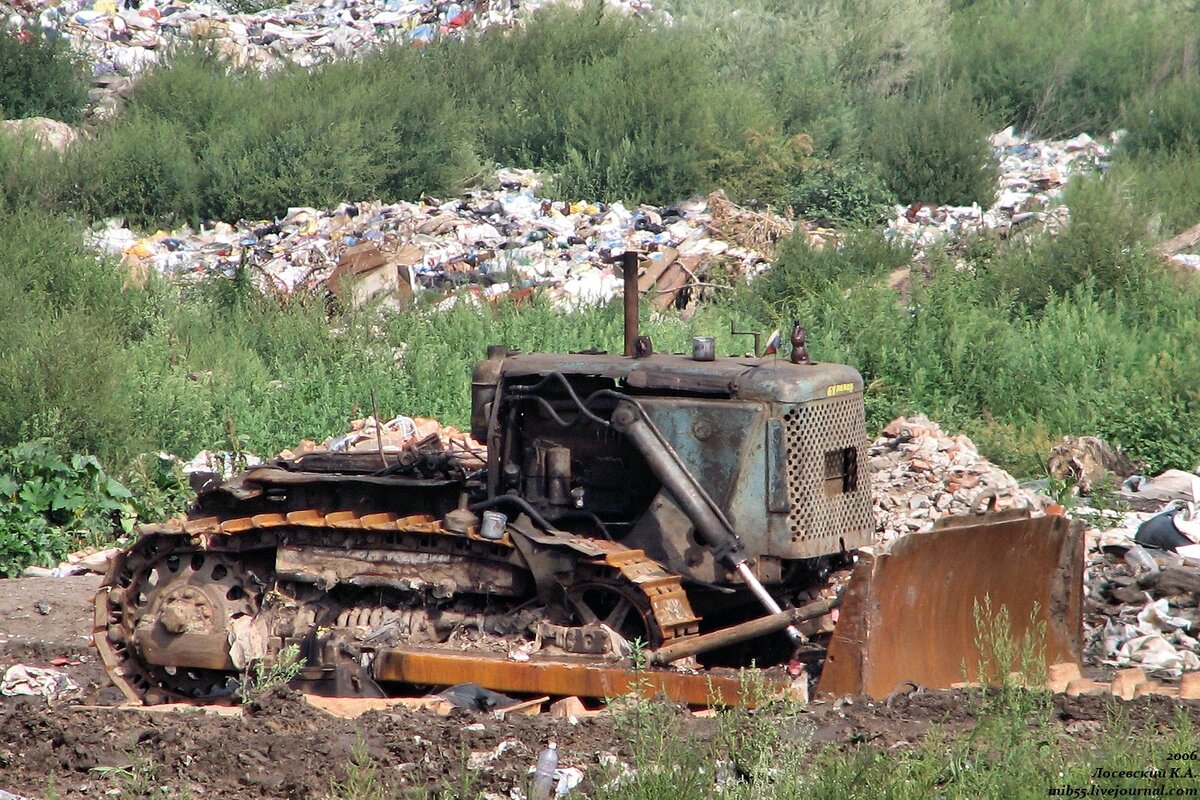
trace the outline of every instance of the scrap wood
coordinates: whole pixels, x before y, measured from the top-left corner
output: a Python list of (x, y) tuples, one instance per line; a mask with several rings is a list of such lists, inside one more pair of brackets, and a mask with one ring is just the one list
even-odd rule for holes
[(543, 704), (548, 703), (551, 698), (547, 695), (516, 703), (512, 705), (496, 709), (491, 712), (494, 717), (502, 719), (509, 714), (536, 715), (541, 713), (541, 708)]
[(342, 719), (354, 719), (369, 711), (384, 711), (399, 707), (415, 710), (429, 710), (441, 716), (447, 716), (456, 706), (440, 697), (386, 698), (336, 697), (321, 696), (303, 693), (304, 701), (310, 706)]
[(731, 240), (744, 247), (761, 252), (768, 259), (772, 258), (776, 241), (793, 233), (796, 224), (791, 220), (771, 213), (757, 212), (742, 207), (728, 200), (722, 189), (709, 194), (706, 198), (709, 213), (712, 221), (707, 227), (719, 236)]

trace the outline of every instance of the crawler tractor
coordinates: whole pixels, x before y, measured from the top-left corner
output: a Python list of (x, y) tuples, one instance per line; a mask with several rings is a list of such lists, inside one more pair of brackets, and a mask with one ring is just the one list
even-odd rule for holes
[(470, 681), (501, 692), (609, 697), (629, 687), (631, 652), (649, 662), (638, 683), (686, 703), (704, 703), (714, 688), (737, 692), (737, 682), (708, 667), (789, 663), (801, 680), (822, 670), (830, 691), (885, 693), (903, 679), (935, 684), (957, 680), (972, 645), (971, 600), (987, 594), (1011, 607), (1013, 620), (1035, 607), (1050, 624), (1049, 657), (1059, 661), (1078, 657), (1080, 551), (1077, 531), (1062, 520), (1009, 513), (944, 521), (935, 532), (911, 536), (905, 554), (869, 552), (875, 537), (861, 376), (849, 366), (810, 362), (801, 334), (790, 358), (714, 357), (710, 340), (697, 340), (692, 354), (658, 354), (637, 331), (636, 258), (626, 257), (626, 353), (581, 352), (567, 355), (522, 354), (494, 345), (472, 376), (472, 436), (486, 445), (486, 462), (428, 439), (397, 452), (315, 453), (259, 466), (203, 490), (183, 523), (142, 526), (137, 539), (115, 559), (96, 601), (95, 643), (114, 683), (132, 702), (207, 701), (233, 695), (249, 665), (296, 644), (304, 661), (296, 683), (315, 693), (380, 697), (401, 685), (449, 685)]

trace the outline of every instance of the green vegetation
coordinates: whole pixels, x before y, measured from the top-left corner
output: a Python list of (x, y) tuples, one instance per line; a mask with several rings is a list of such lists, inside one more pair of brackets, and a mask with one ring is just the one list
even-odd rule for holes
[(261, 658), (247, 665), (235, 695), (242, 704), (252, 704), (258, 702), (276, 690), (284, 687), (298, 676), (306, 663), (304, 658), (300, 656), (300, 649), (298, 644), (289, 644), (269, 659)]
[[(645, 327), (659, 350), (683, 350), (691, 334), (715, 334), (724, 353), (747, 348), (726, 334), (730, 323), (765, 330), (803, 320), (817, 358), (853, 363), (867, 378), (870, 426), (919, 410), (971, 435), (986, 454), (1022, 477), (1040, 474), (1047, 445), (1064, 433), (1103, 435), (1155, 469), (1200, 462), (1200, 289), (1163, 269), (1156, 242), (1200, 221), (1200, 143), (1195, 136), (1200, 85), (1192, 36), (1200, 10), (1149, 0), (987, 0), (704, 3), (675, 0), (671, 27), (621, 16), (592, 3), (539, 15), (525, 27), (264, 76), (234, 68), (202, 45), (173, 52), (140, 83), (122, 114), (100, 123), (64, 158), (11, 138), (0, 145), (0, 448), (41, 439), (57, 453), (93, 454), (131, 491), (134, 512), (157, 519), (179, 510), (187, 496), (176, 467), (147, 453), (192, 454), (203, 448), (264, 454), (339, 432), (377, 397), (382, 414), (423, 414), (466, 425), (469, 368), (491, 341), (545, 351), (620, 346), (619, 308), (580, 309), (569, 327), (545, 300), (398, 313), (333, 309), (322, 295), (261, 298), (245, 274), (205, 279), (184, 292), (160, 278), (136, 285), (121, 267), (84, 247), (79, 229), (111, 214), (145, 226), (273, 216), (292, 205), (455, 194), (496, 163), (541, 169), (557, 177), (550, 192), (569, 198), (669, 202), (719, 186), (737, 201), (791, 207), (809, 219), (845, 226), (877, 224), (896, 201), (988, 202), (993, 187), (984, 134), (1010, 123), (1050, 135), (1129, 128), (1108, 173), (1070, 188), (1071, 223), (1061, 235), (977, 239), (930, 256), (893, 290), (884, 279), (910, 265), (911, 253), (871, 232), (846, 229), (841, 247), (817, 251), (798, 239), (784, 243), (775, 267), (749, 287), (731, 286), (689, 319), (645, 311)], [(0, 48), (0, 103), (12, 117), (21, 102), (53, 97), (78, 109), (77, 74), (54, 42), (3, 37)], [(57, 538), (10, 561), (51, 561), (67, 545)]]
[(9, 119), (43, 116), (70, 122), (78, 120), (87, 97), (87, 87), (82, 69), (75, 63), (65, 42), (42, 36), (38, 30), (29, 29), (16, 32), (5, 30), (0, 35), (0, 118)]
[(118, 481), (108, 476), (94, 457), (76, 454), (68, 456), (60, 452), (47, 440), (35, 440), (0, 452), (0, 578), (15, 575), (28, 565), (54, 566), (79, 544), (106, 542), (116, 534), (130, 531), (135, 513), (130, 491)]

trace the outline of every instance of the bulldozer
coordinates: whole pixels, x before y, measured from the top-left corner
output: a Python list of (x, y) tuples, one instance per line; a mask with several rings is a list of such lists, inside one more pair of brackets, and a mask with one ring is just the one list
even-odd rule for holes
[(486, 444), (486, 460), (427, 438), (396, 452), (315, 453), (263, 464), (203, 488), (184, 520), (145, 526), (113, 561), (95, 600), (94, 642), (112, 681), (131, 703), (228, 701), (254, 664), (269, 663), (290, 649), (302, 659), (293, 683), (316, 694), (380, 698), (405, 689), (473, 683), (490, 690), (527, 695), (613, 697), (635, 688), (694, 705), (742, 696), (735, 667), (788, 665), (771, 673), (777, 687), (819, 679), (818, 691), (884, 696), (905, 681), (940, 687), (969, 678), (977, 645), (971, 609), (980, 597), (1007, 608), (1016, 624), (1044, 629), (1048, 662), (1079, 661), (1083, 561), (1080, 529), (1065, 519), (1009, 510), (946, 519), (885, 549), (876, 548), (861, 375), (850, 366), (812, 361), (800, 330), (789, 357), (715, 356), (712, 339), (696, 339), (691, 354), (657, 353), (638, 329), (637, 254), (625, 254), (625, 352), (521, 353), (493, 345), (472, 374), (471, 436)]

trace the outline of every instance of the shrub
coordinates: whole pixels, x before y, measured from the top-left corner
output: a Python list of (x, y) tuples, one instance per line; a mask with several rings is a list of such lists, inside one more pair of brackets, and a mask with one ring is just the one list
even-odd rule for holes
[(973, 203), (990, 206), (994, 198), (997, 167), (988, 141), (989, 127), (970, 98), (959, 89), (934, 92), (916, 97), (897, 96), (878, 103), (872, 118), (867, 143), (868, 153), (880, 164), (883, 180), (903, 203), (922, 202), (953, 205), (969, 205)]
[(838, 245), (819, 248), (811, 246), (802, 230), (784, 241), (770, 270), (752, 284), (753, 293), (768, 306), (781, 311), (786, 318), (788, 312), (799, 300), (821, 298), (824, 292), (830, 289), (864, 284), (897, 269), (908, 266), (913, 255), (907, 247), (890, 245), (879, 232), (862, 230), (848, 234)]
[(857, 162), (823, 161), (803, 169), (799, 182), (791, 188), (790, 203), (798, 216), (825, 224), (876, 225), (892, 214), (897, 198), (885, 185), (877, 173)]
[(1200, 80), (1193, 78), (1173, 80), (1160, 89), (1132, 99), (1124, 111), (1122, 119), (1126, 132), (1121, 141), (1121, 149), (1132, 155), (1161, 152), (1170, 153), (1180, 152), (1195, 153), (1200, 147)]
[(441, 87), (428, 80), (428, 67), (417, 52), (398, 48), (353, 62), (326, 65), (312, 72), (291, 68), (266, 78), (232, 68), (209, 49), (200, 48), (178, 51), (167, 66), (154, 70), (139, 85), (130, 101), (130, 113), (102, 129), (96, 140), (74, 154), (75, 173), (89, 200), (88, 210), (95, 215), (122, 215), (142, 225), (155, 220), (270, 218), (295, 205), (329, 206), (350, 199), (414, 199), (424, 193), (454, 192), (478, 167), (471, 140), (469, 115), (459, 113)]
[(1161, 270), (1157, 259), (1149, 255), (1141, 243), (1146, 231), (1146, 213), (1135, 208), (1121, 184), (1113, 181), (1091, 180), (1074, 182), (1064, 199), (1070, 211), (1071, 222), (1058, 236), (1037, 238), (1027, 243), (1017, 242), (993, 258), (985, 269), (996, 294), (1008, 292), (1020, 303), (1033, 310), (1041, 309), (1051, 298), (1064, 296), (1082, 286), (1095, 293), (1130, 291), (1143, 284), (1149, 275)]
[(592, 2), (580, 11), (558, 9), (537, 15), (526, 27), (513, 31), (490, 30), (479, 40), (448, 44), (431, 54), (441, 65), (442, 79), (480, 120), (480, 150), (491, 160), (562, 173), (556, 189), (563, 196), (664, 203), (722, 184), (735, 196), (776, 199), (795, 168), (795, 143), (776, 128), (775, 117), (753, 86), (740, 82), (719, 82), (700, 38), (683, 30), (655, 29)]
[(131, 224), (150, 226), (160, 219), (181, 222), (192, 221), (200, 211), (198, 200), (201, 176), (195, 157), (188, 146), (186, 133), (178, 123), (136, 112), (123, 119), (95, 141), (73, 149), (69, 170), (79, 187), (83, 205), (95, 216), (120, 215)]
[(997, 127), (1009, 124), (1047, 136), (1068, 136), (1083, 131), (1101, 131), (1115, 128), (1122, 103), (1145, 92), (1158, 77), (1188, 64), (1187, 38), (1195, 23), (1195, 11), (1152, 1), (1131, 3), (1120, 0), (984, 0), (970, 4), (954, 15), (944, 59), (949, 77), (968, 82), (976, 99), (992, 111)]
[(18, 32), (0, 31), (0, 107), (7, 118), (19, 118), (45, 116), (69, 122), (77, 121), (87, 97), (87, 88), (82, 69), (75, 64), (66, 43), (60, 39), (47, 37), (33, 29), (25, 29)]

